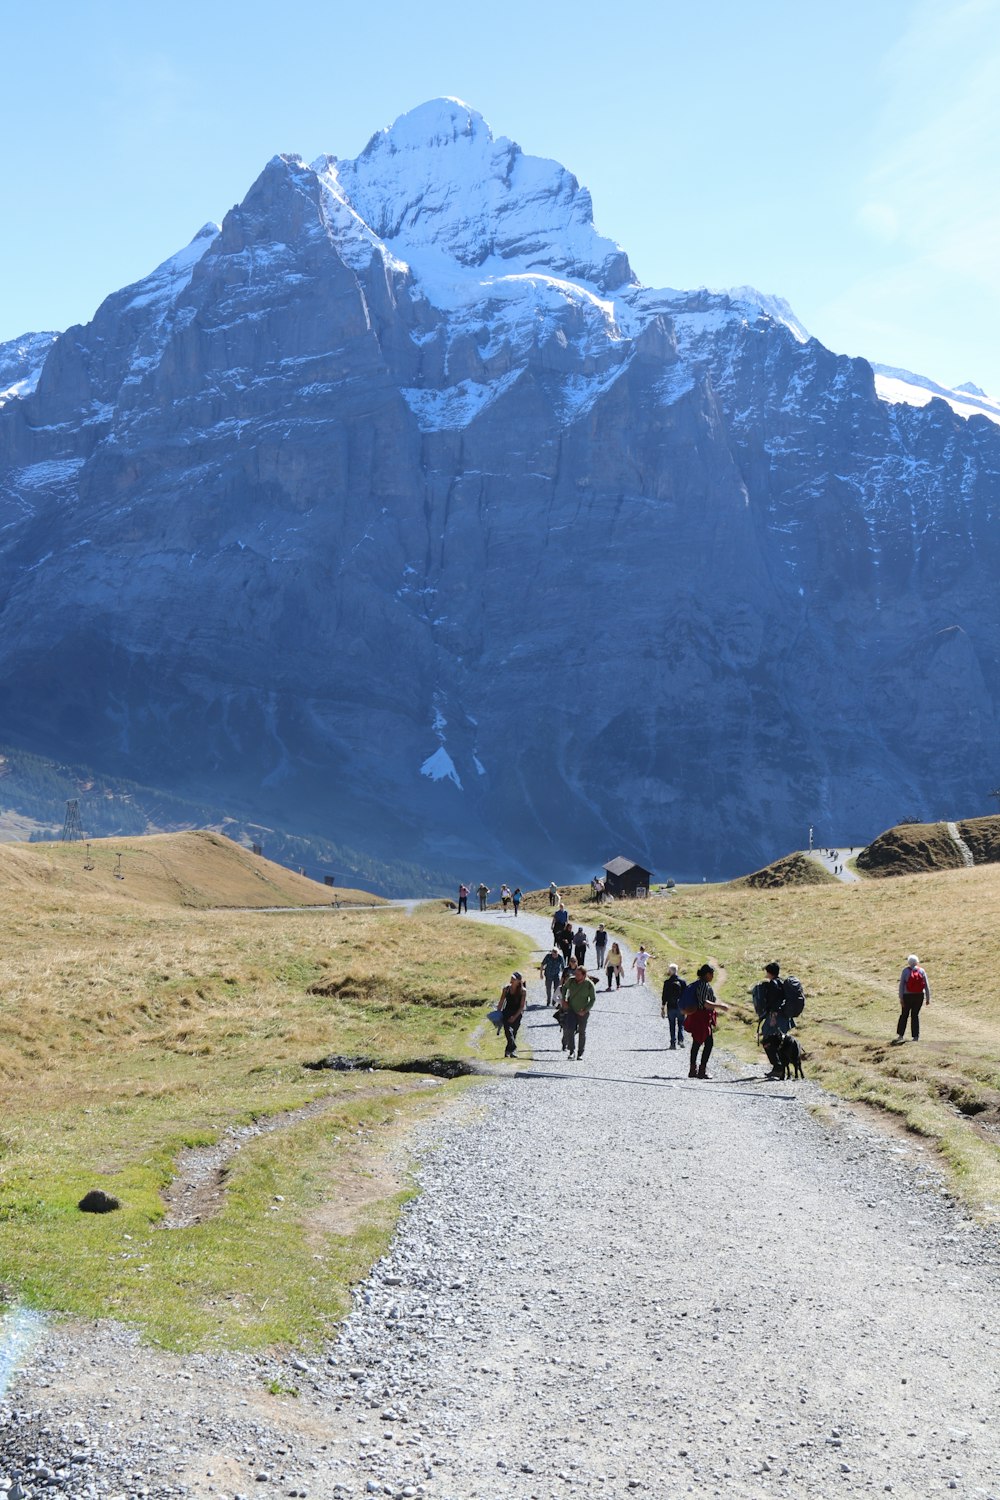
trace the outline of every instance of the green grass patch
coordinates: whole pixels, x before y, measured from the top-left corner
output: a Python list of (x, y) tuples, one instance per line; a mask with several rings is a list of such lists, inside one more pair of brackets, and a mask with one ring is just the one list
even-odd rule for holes
[[(456, 1093), (463, 1083), (429, 1085), (414, 1075), (317, 1073), (302, 1066), (334, 1052), (387, 1060), (469, 1056), (482, 1018), (512, 968), (524, 964), (525, 940), (497, 928), (462, 924), (432, 908), (403, 912), (221, 913), (155, 908), (56, 910), (54, 920), (41, 920), (34, 903), (9, 900), (4, 910), (8, 981), (0, 1005), (0, 1067), (6, 1102), (0, 1145), (0, 1281), (31, 1307), (127, 1320), (161, 1345), (177, 1349), (303, 1345), (326, 1336), (348, 1307), (350, 1287), (386, 1248), (409, 1186), (384, 1170), (386, 1146), (415, 1118)], [(329, 1109), (245, 1143), (229, 1165), (222, 1210), (189, 1229), (164, 1229), (161, 1190), (172, 1180), (179, 1150), (216, 1141), (232, 1126), (327, 1102)], [(76, 1203), (93, 1186), (118, 1196), (123, 1208), (106, 1216), (81, 1214)]]

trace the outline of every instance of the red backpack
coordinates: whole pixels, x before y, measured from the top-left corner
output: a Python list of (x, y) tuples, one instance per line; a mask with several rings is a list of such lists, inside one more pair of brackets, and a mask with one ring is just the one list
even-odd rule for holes
[(918, 966), (912, 966), (905, 982), (905, 990), (907, 994), (923, 994), (927, 988), (927, 981), (925, 972)]

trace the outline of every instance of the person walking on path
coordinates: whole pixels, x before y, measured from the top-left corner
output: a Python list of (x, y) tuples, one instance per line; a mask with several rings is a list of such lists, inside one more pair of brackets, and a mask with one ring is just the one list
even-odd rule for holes
[(610, 992), (614, 980), (619, 990), (621, 986), (623, 961), (619, 945), (617, 941), (613, 942), (604, 967), (607, 975), (607, 988)]
[(565, 966), (570, 966), (573, 935), (572, 925), (569, 918), (557, 931), (556, 942), (563, 956)]
[(513, 892), (511, 897), (514, 909), (514, 915), (517, 919), (521, 902), (523, 898), (520, 887), (516, 887)]
[(500, 894), (503, 912), (507, 913), (511, 898), (511, 893), (509, 888), (505, 883), (501, 885)]
[(563, 971), (563, 962), (562, 957), (557, 948), (553, 947), (551, 951), (545, 955), (539, 967), (539, 971), (545, 982), (546, 994), (546, 1007), (554, 1004), (554, 996), (558, 997)]
[(687, 982), (679, 973), (677, 964), (671, 963), (668, 967), (668, 975), (663, 984), (661, 996), (661, 1018), (666, 1017), (669, 1023), (670, 1049), (675, 1051), (679, 1043), (683, 1047), (683, 1018), (679, 1004), (680, 997), (687, 987)]
[(461, 884), (459, 888), (457, 914), (461, 914), (464, 911), (467, 915), (468, 909), (468, 901), (469, 889), (467, 885)]
[(681, 999), (681, 1007), (684, 1012), (684, 1025), (692, 1039), (688, 1077), (708, 1079), (707, 1067), (714, 1043), (713, 1033), (717, 1023), (718, 1010), (727, 1011), (730, 1007), (718, 1001), (712, 987), (715, 971), (712, 965), (705, 963), (698, 969), (696, 981), (687, 987)]
[(526, 1004), (526, 987), (520, 971), (514, 971), (509, 982), (502, 991), (499, 1007), (506, 1041), (505, 1058), (516, 1056), (516, 1038)]
[(605, 955), (607, 950), (608, 934), (602, 922), (596, 930), (594, 937), (595, 961), (597, 969), (603, 969), (605, 965)]
[(919, 1020), (920, 1011), (925, 1001), (929, 1007), (931, 1000), (930, 986), (925, 970), (921, 967), (917, 955), (910, 954), (900, 975), (898, 991), (901, 1008), (894, 1045), (904, 1043), (908, 1018), (913, 1041), (919, 1040), (920, 1029)]
[(644, 985), (646, 978), (646, 971), (647, 965), (651, 957), (650, 953), (645, 948), (641, 943), (639, 949), (633, 959), (632, 965), (636, 972), (638, 985)]
[(484, 913), (487, 909), (487, 899), (491, 889), (482, 881), (478, 888), (477, 892), (479, 899), (479, 910)]
[(573, 938), (573, 948), (576, 961), (578, 965), (584, 965), (587, 949), (589, 945), (587, 936), (582, 926), (578, 926)]
[(580, 962), (564, 987), (567, 1011), (564, 1033), (569, 1042), (567, 1058), (582, 1060), (585, 1046), (587, 1023), (597, 997), (596, 988)]
[(761, 1024), (761, 1043), (770, 1064), (770, 1072), (764, 1075), (768, 1081), (782, 1078), (783, 1074), (779, 1061), (779, 1056), (782, 1040), (794, 1023), (787, 1013), (785, 990), (780, 977), (780, 965), (776, 962), (769, 962), (764, 969), (766, 977), (755, 993), (755, 1004)]
[(559, 893), (554, 882), (550, 882), (548, 890), (548, 898), (549, 906), (555, 908), (559, 903)]

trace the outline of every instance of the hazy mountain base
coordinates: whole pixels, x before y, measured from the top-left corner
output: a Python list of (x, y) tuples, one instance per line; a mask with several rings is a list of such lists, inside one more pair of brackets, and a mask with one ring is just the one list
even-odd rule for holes
[(322, 837), (294, 833), (254, 821), (252, 812), (236, 813), (160, 791), (120, 777), (103, 775), (77, 765), (62, 764), (9, 745), (0, 747), (0, 843), (23, 841), (40, 842), (62, 838), (68, 800), (77, 800), (84, 839), (183, 831), (202, 827), (220, 832), (248, 848), (259, 844), (269, 859), (318, 879), (333, 874), (338, 886), (360, 886), (386, 896), (435, 894), (454, 883), (450, 873), (406, 861), (381, 860)]

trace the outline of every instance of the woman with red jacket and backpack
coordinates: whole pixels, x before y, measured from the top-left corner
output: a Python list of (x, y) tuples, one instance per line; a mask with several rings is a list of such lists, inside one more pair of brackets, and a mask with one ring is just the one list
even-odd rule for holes
[(908, 1017), (913, 1041), (919, 1040), (919, 1014), (924, 1002), (929, 1006), (931, 1001), (929, 982), (926, 973), (920, 965), (919, 959), (914, 953), (907, 957), (906, 965), (901, 972), (898, 991), (901, 1008), (894, 1045), (904, 1043)]
[[(692, 1040), (688, 1077), (708, 1078), (707, 1067), (714, 1043), (713, 1033), (717, 1023), (717, 1011), (727, 1011), (729, 1007), (716, 999), (711, 982), (715, 975), (714, 967), (707, 963), (698, 968), (696, 981), (688, 986), (679, 999), (679, 1007), (684, 1014), (684, 1026)], [(699, 1049), (701, 1053), (700, 1065), (698, 1059)]]

